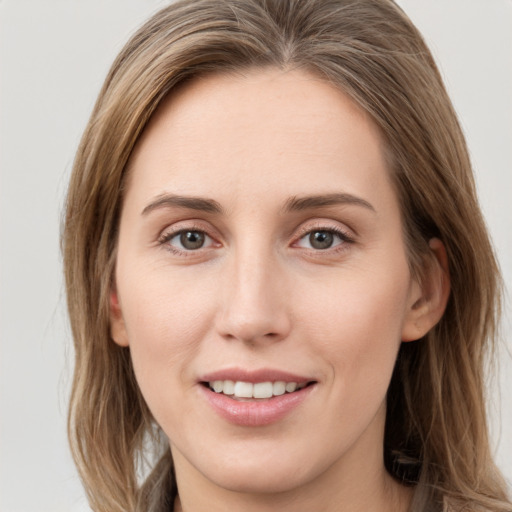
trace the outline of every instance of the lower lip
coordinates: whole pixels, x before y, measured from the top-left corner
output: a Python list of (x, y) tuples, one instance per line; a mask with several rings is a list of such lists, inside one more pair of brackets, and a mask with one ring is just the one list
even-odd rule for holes
[(245, 401), (238, 401), (221, 393), (216, 393), (204, 385), (200, 385), (204, 396), (209, 403), (220, 416), (229, 422), (236, 425), (250, 427), (258, 427), (272, 424), (281, 420), (299, 406), (311, 392), (315, 385), (313, 384), (295, 392), (273, 397), (265, 400)]

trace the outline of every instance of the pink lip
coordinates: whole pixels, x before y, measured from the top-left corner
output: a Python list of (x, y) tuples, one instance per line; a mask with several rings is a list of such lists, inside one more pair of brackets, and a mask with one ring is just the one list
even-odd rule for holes
[(280, 370), (270, 369), (246, 370), (238, 368), (231, 368), (229, 369), (221, 370), (206, 374), (199, 378), (199, 382), (212, 382), (218, 380), (227, 380), (248, 382), (250, 383), (271, 381), (274, 382), (278, 381), (291, 382), (295, 382), (299, 384), (313, 381), (313, 379), (283, 371)]
[(303, 383), (313, 381), (310, 379), (279, 370), (265, 369), (254, 371), (249, 371), (238, 369), (229, 369), (210, 373), (201, 377), (198, 387), (202, 395), (217, 414), (230, 423), (240, 426), (249, 427), (261, 427), (280, 421), (302, 404), (316, 386), (310, 385), (292, 393), (287, 393), (267, 399), (250, 401), (239, 401), (223, 394), (212, 391), (205, 383), (217, 380), (228, 380), (250, 382), (281, 381)]

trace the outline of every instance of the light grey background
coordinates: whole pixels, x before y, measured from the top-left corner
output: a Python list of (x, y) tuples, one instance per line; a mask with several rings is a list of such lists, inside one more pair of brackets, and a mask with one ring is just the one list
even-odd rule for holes
[[(5, 512), (73, 512), (89, 510), (67, 449), (65, 422), (72, 358), (70, 335), (66, 319), (58, 241), (60, 217), (74, 152), (108, 67), (126, 39), (144, 19), (168, 2), (159, 0), (0, 0), (0, 342), (0, 511)], [(463, 125), (474, 162), (482, 205), (499, 255), (507, 287), (512, 290), (512, 0), (403, 0), (399, 2), (424, 34), (439, 63)], [(493, 441), (500, 467), (512, 483), (512, 367), (510, 354), (503, 350), (501, 376), (490, 389)], [(512, 315), (509, 300), (506, 305), (508, 317), (504, 322), (504, 335), (510, 348)]]

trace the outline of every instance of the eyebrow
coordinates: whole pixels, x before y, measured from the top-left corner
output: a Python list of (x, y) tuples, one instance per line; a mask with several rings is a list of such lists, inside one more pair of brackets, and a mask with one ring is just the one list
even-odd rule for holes
[(331, 194), (327, 194), (299, 197), (293, 197), (288, 200), (285, 205), (284, 210), (286, 212), (300, 211), (325, 207), (341, 205), (354, 205), (363, 207), (375, 213), (377, 212), (374, 207), (367, 201), (351, 194), (343, 193), (333, 193)]
[[(349, 204), (363, 207), (371, 211), (376, 213), (375, 208), (367, 201), (351, 194), (343, 193), (326, 194), (300, 197), (295, 196), (288, 199), (286, 202), (283, 211), (288, 212), (300, 211), (325, 207)], [(142, 210), (142, 215), (146, 215), (157, 209), (163, 208), (176, 207), (216, 214), (223, 214), (223, 207), (215, 200), (199, 197), (194, 197), (169, 194), (163, 194), (158, 196)]]
[(162, 194), (156, 198), (143, 209), (142, 215), (146, 215), (155, 210), (162, 208), (177, 207), (185, 209), (189, 209), (209, 213), (219, 214), (223, 212), (221, 205), (215, 200), (198, 197), (192, 197), (170, 194)]

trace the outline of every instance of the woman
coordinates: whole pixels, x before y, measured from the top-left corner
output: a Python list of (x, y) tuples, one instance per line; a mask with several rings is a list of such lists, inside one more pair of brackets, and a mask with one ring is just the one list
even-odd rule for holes
[(70, 414), (70, 436), (75, 458), (94, 510), (443, 510), (512, 510), (489, 450), (483, 395), (483, 364), (492, 345), (499, 301), (499, 275), (478, 206), (465, 143), (437, 69), (417, 30), (391, 0), (351, 1), (195, 0), (175, 3), (150, 19), (123, 49), (110, 71), (79, 149), (70, 186), (63, 243), (70, 314), (76, 346), (76, 368)]

